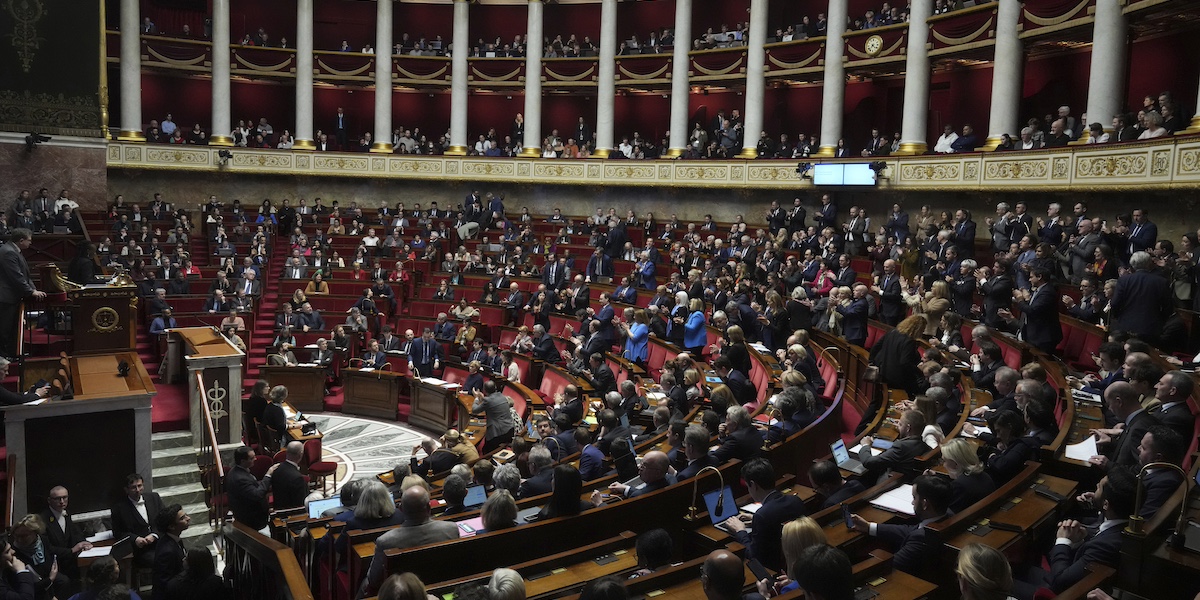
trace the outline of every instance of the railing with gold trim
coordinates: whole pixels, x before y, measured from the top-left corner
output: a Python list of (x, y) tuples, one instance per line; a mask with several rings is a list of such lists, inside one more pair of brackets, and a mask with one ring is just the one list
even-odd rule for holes
[[(108, 167), (122, 169), (166, 169), (234, 173), (282, 174), (391, 179), (452, 180), (548, 184), (781, 189), (813, 189), (812, 180), (798, 176), (796, 160), (706, 161), (552, 160), (284, 151), (234, 148), (226, 165), (219, 165), (218, 147), (151, 145), (112, 142), (107, 149)], [(1101, 191), (1200, 188), (1200, 135), (1182, 135), (1139, 142), (1076, 146), (1039, 151), (994, 152), (883, 158), (886, 167), (876, 189), (891, 190), (944, 190), (971, 191), (1019, 189), (1045, 191)], [(865, 159), (831, 160), (827, 162), (861, 162)], [(818, 163), (827, 161), (814, 158), (806, 162)]]

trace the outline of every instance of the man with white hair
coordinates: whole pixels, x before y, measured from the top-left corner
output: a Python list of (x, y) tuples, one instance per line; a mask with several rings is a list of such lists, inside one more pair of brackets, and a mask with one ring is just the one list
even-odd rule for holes
[(1154, 273), (1154, 264), (1151, 255), (1143, 250), (1133, 254), (1130, 260), (1130, 266), (1133, 272), (1118, 278), (1115, 292), (1111, 301), (1112, 329), (1128, 332), (1149, 343), (1153, 344), (1158, 338), (1168, 317), (1174, 313), (1170, 281)]
[(688, 307), (689, 301), (687, 292), (683, 291), (675, 292), (675, 304), (671, 311), (667, 323), (667, 331), (666, 340), (679, 347), (684, 347), (685, 324), (689, 313)]
[[(38, 387), (32, 388), (28, 391), (22, 394), (15, 393), (11, 391), (6, 387), (0, 385), (0, 405), (9, 406), (43, 399), (49, 396), (50, 385), (48, 383)], [(8, 359), (0, 356), (0, 378), (6, 377), (8, 373), (8, 368), (11, 363)]]
[(991, 233), (993, 249), (998, 252), (1008, 252), (1010, 241), (1009, 222), (1012, 215), (1009, 204), (1005, 202), (1001, 202), (996, 205), (996, 218), (988, 217), (985, 221), (988, 226)]

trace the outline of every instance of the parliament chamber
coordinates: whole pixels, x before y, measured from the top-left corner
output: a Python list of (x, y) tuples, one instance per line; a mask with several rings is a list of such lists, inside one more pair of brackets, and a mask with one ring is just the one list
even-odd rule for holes
[(207, 599), (591, 598), (1200, 599), (1200, 504), (1195, 495), (1200, 447), (1200, 224), (1189, 217), (1200, 185), (1200, 19), (1196, 0), (118, 0), (33, 0), (1, 8), (0, 65), (0, 319), (4, 429), (0, 597)]

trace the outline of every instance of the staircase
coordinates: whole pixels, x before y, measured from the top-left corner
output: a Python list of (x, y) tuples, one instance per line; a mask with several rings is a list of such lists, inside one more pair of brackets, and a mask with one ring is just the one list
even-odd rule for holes
[[(186, 544), (208, 545), (212, 543), (212, 532), (208, 525), (208, 510), (205, 500), (191, 434), (186, 431), (153, 434), (152, 442), (153, 472), (152, 476), (153, 490), (161, 496), (164, 506), (179, 503), (192, 520), (191, 526), (182, 534)], [(241, 444), (221, 445), (223, 459), (231, 464), (233, 449)]]
[(275, 334), (274, 327), (275, 317), (281, 302), (290, 301), (290, 294), (283, 291), (282, 281), (281, 277), (284, 263), (290, 255), (287, 238), (280, 236), (275, 242), (269, 263), (263, 267), (268, 284), (264, 286), (262, 296), (258, 300), (254, 310), (255, 318), (252, 338), (246, 341), (248, 346), (247, 361), (243, 385), (243, 397), (248, 396), (259, 377), (259, 368), (267, 363), (266, 350), (274, 340)]

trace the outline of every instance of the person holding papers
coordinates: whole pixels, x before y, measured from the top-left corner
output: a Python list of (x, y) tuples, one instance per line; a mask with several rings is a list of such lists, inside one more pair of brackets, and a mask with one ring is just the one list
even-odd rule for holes
[(803, 501), (795, 495), (781, 493), (775, 487), (775, 472), (770, 462), (764, 458), (755, 458), (741, 468), (741, 475), (753, 500), (761, 505), (751, 519), (752, 530), (748, 532), (741, 515), (734, 515), (723, 523), (734, 535), (739, 542), (746, 546), (750, 557), (759, 561), (764, 567), (776, 571), (784, 570), (782, 550), (782, 531), (784, 523), (805, 515), (806, 510)]
[(921, 435), (926, 424), (923, 414), (915, 410), (906, 410), (900, 417), (898, 429), (898, 436), (890, 448), (877, 455), (872, 452), (873, 439), (870, 435), (862, 438), (859, 459), (869, 476), (865, 481), (872, 481), (890, 470), (905, 472), (912, 472), (916, 466), (916, 459), (929, 450)]
[(923, 566), (940, 564), (936, 557), (942, 545), (925, 527), (952, 514), (948, 509), (954, 492), (948, 479), (931, 475), (922, 475), (913, 480), (912, 505), (918, 521), (917, 525), (883, 524), (869, 522), (857, 514), (850, 515), (853, 529), (879, 539), (894, 552), (894, 568), (919, 577), (928, 578), (922, 571)]
[(1131, 466), (1138, 465), (1138, 446), (1147, 431), (1153, 426), (1159, 424), (1158, 420), (1141, 406), (1141, 398), (1134, 386), (1126, 382), (1114, 382), (1105, 392), (1105, 402), (1119, 423), (1125, 426), (1120, 430), (1092, 430), (1097, 439), (1097, 445), (1103, 447), (1103, 454), (1092, 457), (1090, 463), (1107, 471), (1112, 464)]

